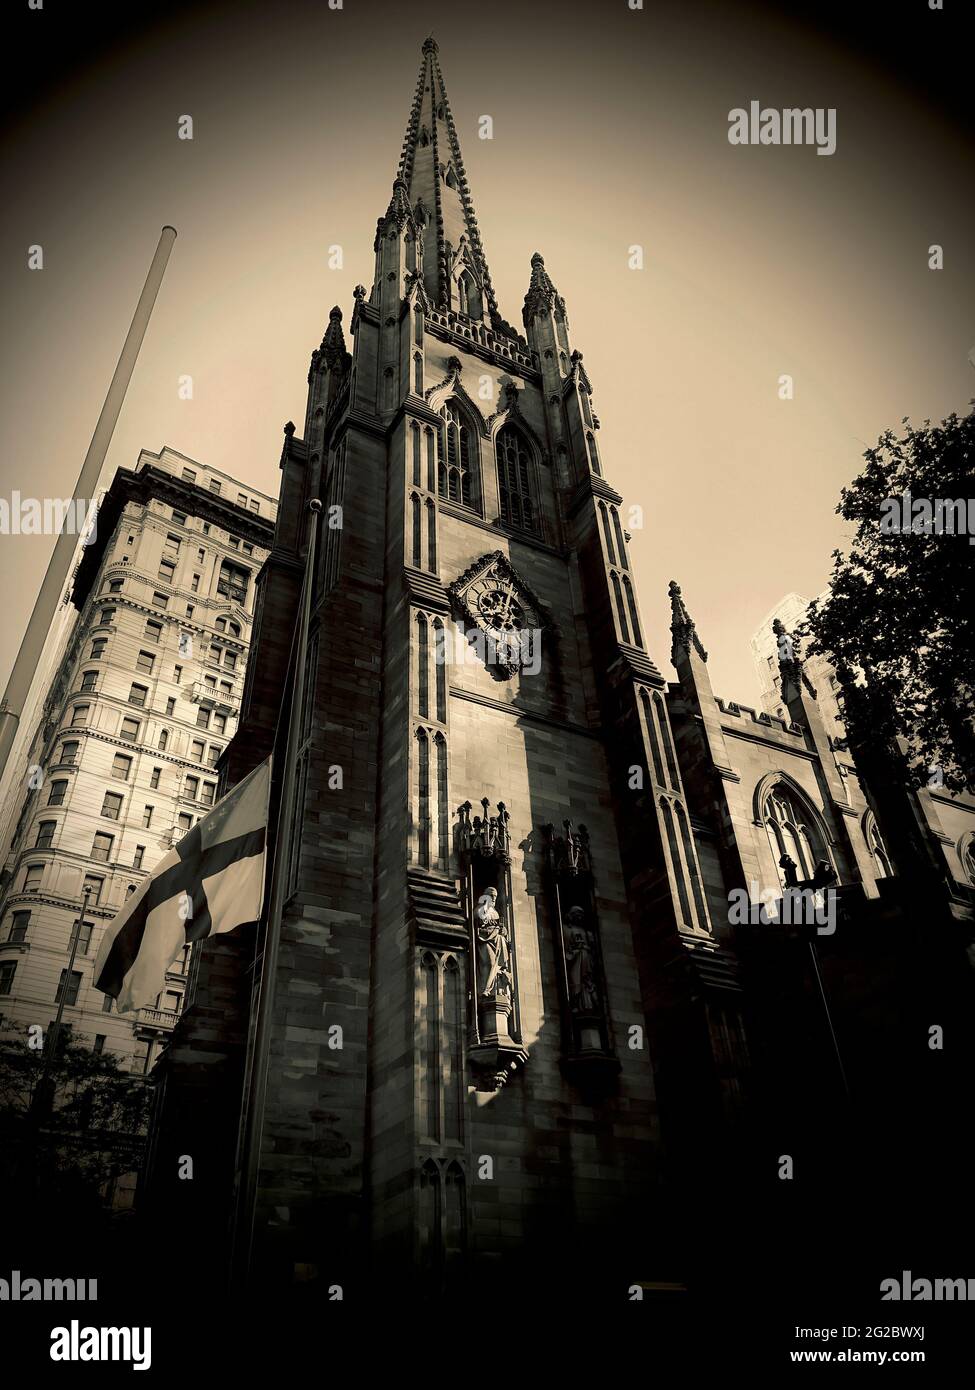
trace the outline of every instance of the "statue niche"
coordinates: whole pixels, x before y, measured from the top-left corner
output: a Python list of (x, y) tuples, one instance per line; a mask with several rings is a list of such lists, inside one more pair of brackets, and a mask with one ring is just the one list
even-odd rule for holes
[(496, 815), (491, 816), (488, 798), (482, 799), (483, 815), (473, 815), (470, 801), (459, 807), (456, 846), (462, 872), (462, 896), (471, 939), (472, 980), (470, 989), (469, 1042), (468, 1055), (477, 1077), (478, 1090), (496, 1090), (506, 1083), (512, 1073), (527, 1061), (528, 1055), (521, 1044), (517, 983), (517, 964), (511, 893), (509, 815), (504, 803), (499, 801)]
[(620, 1068), (613, 1044), (601, 949), (594, 879), (588, 833), (582, 824), (575, 832), (570, 821), (563, 821), (563, 834), (557, 834), (553, 825), (542, 827), (547, 838), (550, 911), (554, 925), (563, 1030), (563, 1067), (570, 1079), (584, 1091), (606, 1091), (612, 1084)]

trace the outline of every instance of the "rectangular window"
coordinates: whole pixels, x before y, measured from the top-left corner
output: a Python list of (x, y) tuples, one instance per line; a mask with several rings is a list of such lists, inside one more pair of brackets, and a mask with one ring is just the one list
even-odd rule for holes
[(94, 875), (86, 875), (83, 882), (82, 889), (83, 895), (86, 889), (89, 895), (89, 906), (97, 905), (100, 901), (102, 892), (104, 885), (104, 879)]
[(145, 707), (149, 693), (148, 688), (142, 685), (134, 683), (131, 687), (128, 702), (140, 707)]
[(69, 971), (65, 969), (60, 972), (59, 986), (55, 998), (56, 1002), (61, 1002), (62, 996), (66, 1006), (70, 1007), (76, 1005), (83, 976), (81, 971)]
[(95, 1035), (93, 1047), (93, 1051), (95, 1055), (101, 1055), (104, 1051), (107, 1035)]
[(214, 712), (212, 726), (215, 732), (222, 734), (226, 732), (226, 716), (220, 713)]
[(22, 890), (24, 892), (37, 892), (39, 889), (44, 869), (42, 864), (33, 864), (28, 866), (26, 872)]
[(188, 618), (192, 618), (194, 611), (194, 604), (186, 604), (186, 609), (185, 616)]
[(112, 1012), (114, 1004), (114, 1000), (112, 996), (108, 995), (103, 995), (101, 1011), (105, 1014), (109, 1014)]
[(216, 495), (220, 495), (221, 491), (221, 483), (217, 480), (211, 479), (209, 486), (209, 490)]
[(113, 759), (112, 770), (111, 774), (114, 780), (128, 780), (130, 773), (132, 762), (132, 758), (126, 755), (120, 754), (116, 754)]
[(138, 720), (130, 717), (124, 717), (121, 721), (119, 733), (119, 737), (127, 741), (134, 742), (138, 741), (140, 729), (140, 724)]
[(103, 804), (100, 813), (102, 817), (118, 821), (123, 803), (123, 795), (110, 792), (104, 794)]
[(208, 753), (208, 765), (212, 767), (216, 767), (221, 753), (220, 747), (215, 745), (210, 745)]
[(145, 850), (145, 846), (137, 845), (135, 849), (133, 860), (133, 867), (138, 869), (142, 868)]
[(61, 748), (60, 763), (67, 765), (72, 765), (77, 761), (77, 757), (79, 746), (78, 742), (64, 742)]
[(93, 927), (92, 923), (76, 920), (73, 925), (71, 940), (73, 941), (76, 937), (78, 942), (77, 953), (86, 956), (89, 952)]
[(145, 634), (146, 639), (159, 643), (161, 641), (163, 632), (163, 623), (151, 619), (146, 621)]
[(218, 594), (240, 604), (244, 604), (246, 600), (248, 582), (251, 572), (246, 568), (224, 560), (221, 565), (217, 588)]
[(173, 585), (175, 581), (175, 563), (164, 558), (160, 563), (157, 577), (162, 581)]
[(232, 693), (233, 688), (231, 682), (224, 680), (220, 680), (220, 689), (223, 694), (229, 697)]
[(176, 703), (175, 698), (171, 697), (167, 699), (166, 706), (166, 715), (172, 716), (175, 712), (175, 707)]
[(169, 735), (167, 729), (162, 729), (159, 734), (157, 745), (157, 748), (161, 751), (165, 751), (167, 748)]
[(90, 659), (95, 660), (101, 659), (107, 645), (108, 638), (100, 637), (93, 640), (90, 655)]
[(253, 555), (254, 548), (252, 543), (243, 543), (241, 548), (243, 553), (247, 555)]
[(196, 474), (193, 470), (183, 467), (181, 474), (181, 478), (186, 481), (195, 483), (196, 479)]
[(203, 563), (205, 558), (205, 549), (201, 547), (198, 551), (198, 559), (199, 563)]
[(231, 548), (239, 549), (240, 545), (240, 541), (238, 537), (230, 536), (228, 538), (228, 542)]
[(96, 687), (97, 675), (96, 671), (85, 671), (83, 675), (80, 689), (81, 693), (93, 693)]
[(237, 498), (237, 502), (239, 506), (244, 507), (247, 505), (247, 500), (246, 495), (242, 493), (238, 493)]
[(122, 592), (123, 582), (121, 579), (112, 579), (109, 583), (109, 592), (112, 594), (117, 594)]
[(152, 602), (153, 606), (164, 609), (168, 606), (168, 596), (158, 591), (154, 591), (152, 597)]
[(145, 828), (147, 828), (151, 825), (153, 812), (154, 808), (150, 805), (145, 805), (142, 823)]
[(180, 684), (182, 679), (183, 669), (182, 665), (174, 665), (174, 683)]
[(204, 522), (202, 525), (202, 532), (206, 535), (210, 534), (211, 527), (209, 522)]
[(15, 911), (12, 915), (11, 927), (7, 940), (11, 942), (25, 942), (30, 921), (30, 911)]
[(179, 1011), (182, 996), (177, 991), (166, 991), (163, 1001), (163, 1006), (166, 1011), (175, 1013)]
[(180, 511), (173, 509), (172, 518), (175, 523), (181, 525), (185, 525), (187, 521), (187, 515)]
[(37, 837), (34, 848), (41, 849), (50, 848), (53, 842), (54, 833), (56, 825), (56, 821), (47, 821), (39, 823)]
[(249, 504), (249, 508), (251, 511), (256, 513), (259, 512), (259, 500), (251, 498)]
[(17, 967), (17, 962), (7, 962), (0, 963), (0, 996), (4, 996), (9, 995), (12, 991), (13, 980)]
[(202, 786), (201, 795), (201, 799), (204, 804), (213, 806), (215, 797), (215, 783), (204, 782)]
[(216, 690), (216, 677), (212, 675), (204, 675), (204, 684), (211, 690)]
[(152, 1041), (138, 1041), (132, 1059), (131, 1070), (135, 1073), (145, 1074), (149, 1070), (152, 1048)]
[(199, 592), (201, 576), (199, 573), (194, 573), (192, 577), (191, 588), (191, 592)]
[(178, 557), (180, 545), (180, 538), (176, 535), (168, 533), (164, 545), (164, 553), (166, 557), (174, 560)]
[(210, 729), (211, 719), (211, 711), (204, 708), (200, 708), (197, 713), (197, 727), (206, 729)]
[(177, 827), (182, 834), (191, 829), (193, 824), (193, 817), (188, 813), (179, 813), (177, 817)]
[(106, 833), (98, 832), (94, 836), (90, 857), (97, 862), (108, 862), (113, 843), (113, 836)]
[(136, 665), (138, 670), (144, 673), (151, 674), (153, 670), (155, 658), (151, 653), (140, 650), (137, 657)]
[(116, 609), (111, 607), (101, 608), (98, 621), (102, 625), (112, 625), (114, 621), (116, 613)]
[(59, 806), (64, 804), (66, 792), (68, 784), (67, 780), (59, 780), (52, 782), (48, 802), (48, 806)]
[(192, 776), (187, 776), (185, 780), (184, 792), (184, 796), (190, 799), (197, 800), (199, 789), (199, 779)]
[(151, 774), (150, 781), (150, 785), (152, 789), (158, 788), (160, 782), (161, 768), (157, 767), (154, 767)]
[(191, 744), (191, 757), (194, 762), (202, 763), (204, 758), (204, 744), (202, 740), (194, 740)]
[(86, 705), (74, 706), (72, 711), (71, 724), (72, 727), (83, 726), (87, 724), (90, 706)]

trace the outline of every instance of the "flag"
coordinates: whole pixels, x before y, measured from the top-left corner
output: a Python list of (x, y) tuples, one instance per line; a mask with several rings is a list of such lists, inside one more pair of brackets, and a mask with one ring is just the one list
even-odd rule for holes
[(271, 763), (268, 758), (244, 778), (161, 860), (107, 927), (96, 959), (94, 981), (97, 989), (116, 999), (120, 1013), (152, 1005), (165, 984), (165, 973), (186, 944), (230, 931), (259, 919), (262, 911)]

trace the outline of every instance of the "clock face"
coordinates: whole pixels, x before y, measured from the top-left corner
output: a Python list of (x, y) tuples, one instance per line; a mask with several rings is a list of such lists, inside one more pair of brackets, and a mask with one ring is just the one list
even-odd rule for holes
[(488, 639), (490, 653), (489, 664), (508, 675), (524, 663), (541, 634), (544, 624), (535, 602), (504, 556), (485, 556), (473, 574), (450, 588), (468, 622)]
[(539, 619), (531, 605), (510, 579), (491, 571), (472, 584), (465, 596), (468, 605), (484, 627), (499, 632), (519, 632), (540, 626)]

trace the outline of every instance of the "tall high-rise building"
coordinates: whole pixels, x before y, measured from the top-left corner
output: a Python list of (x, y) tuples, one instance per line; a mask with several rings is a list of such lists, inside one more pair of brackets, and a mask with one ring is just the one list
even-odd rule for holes
[[(104, 926), (168, 848), (214, 803), (220, 758), (236, 727), (251, 632), (256, 576), (271, 546), (276, 503), (264, 494), (166, 447), (158, 455), (143, 450), (133, 470), (119, 469), (101, 502), (95, 538), (83, 551), (70, 588), (76, 621), (68, 635), (56, 628), (50, 683), (37, 729), (26, 732), (21, 786), (6, 825), (0, 906), (0, 1016), (4, 1035), (22, 1035), (34, 1023), (46, 1030), (64, 996), (64, 1021), (75, 1038), (116, 1054), (124, 1067), (148, 1074), (182, 1007), (188, 951), (175, 963), (154, 1006), (121, 1017), (93, 986), (92, 970)], [(68, 968), (73, 936), (78, 937), (73, 970)], [(82, 925), (80, 912), (86, 887), (89, 906)]]
[[(592, 1301), (624, 1302), (689, 1271), (728, 1292), (727, 1260), (779, 1260), (754, 1249), (753, 1203), (773, 1213), (761, 1230), (796, 1242), (774, 1167), (784, 1153), (801, 1161), (805, 1191), (833, 1175), (831, 1118), (846, 1086), (882, 1101), (873, 1142), (886, 1154), (899, 1113), (889, 1096), (906, 1085), (928, 1098), (958, 1082), (961, 1055), (935, 1059), (922, 1040), (946, 977), (970, 1000), (971, 972), (955, 922), (971, 922), (973, 893), (963, 858), (975, 827), (972, 799), (917, 800), (904, 784), (882, 805), (859, 776), (843, 775), (801, 659), (780, 652), (781, 718), (715, 697), (704, 643), (677, 584), (672, 584), (671, 681), (658, 668), (640, 609), (611, 455), (600, 447), (593, 383), (571, 333), (567, 305), (540, 253), (532, 255), (520, 334), (497, 305), (434, 40), (427, 39), (390, 201), (376, 223), (372, 285), (355, 287), (349, 351), (337, 307), (311, 360), (303, 428), (286, 425), (275, 543), (261, 575), (241, 721), (221, 773), (233, 785), (273, 750), (280, 712), (298, 683), (296, 797), (277, 816), (283, 915), (273, 951), (248, 927), (197, 946), (186, 1008), (157, 1071), (164, 1085), (147, 1194), (162, 1223), (193, 1230), (198, 1259), (222, 1265), (232, 1224), (236, 1262), (259, 1281), (358, 1299), (456, 1295), (477, 1284), (465, 1316), (485, 1327), (549, 1292), (590, 1337)], [(753, 929), (752, 907), (812, 881), (834, 893), (817, 954), (802, 931)], [(915, 917), (900, 905), (924, 891), (926, 975), (905, 968)], [(311, 615), (305, 668), (288, 673), (304, 572)], [(197, 1159), (194, 1182), (179, 1181), (179, 1154)], [(878, 941), (894, 963), (877, 970)]]

